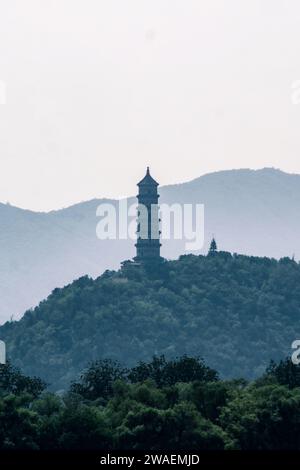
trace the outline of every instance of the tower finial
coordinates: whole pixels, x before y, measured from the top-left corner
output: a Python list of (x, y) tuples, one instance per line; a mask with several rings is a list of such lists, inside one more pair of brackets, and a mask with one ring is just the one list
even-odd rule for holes
[(149, 175), (150, 175), (149, 165), (148, 167), (147, 165), (147, 170), (146, 174)]

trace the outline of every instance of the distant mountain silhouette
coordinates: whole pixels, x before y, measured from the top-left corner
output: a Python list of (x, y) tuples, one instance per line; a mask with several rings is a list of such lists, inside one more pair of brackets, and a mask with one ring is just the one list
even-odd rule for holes
[[(85, 274), (95, 277), (107, 269), (117, 269), (121, 261), (134, 256), (134, 242), (130, 240), (98, 240), (96, 236), (96, 208), (102, 201), (116, 203), (112, 200), (97, 199), (77, 204), (68, 208), (47, 213), (38, 213), (21, 209), (8, 205), (0, 204), (0, 319), (1, 323), (13, 316), (18, 319), (26, 309), (33, 307), (56, 287), (60, 287)], [(294, 256), (300, 258), (300, 175), (287, 174), (279, 170), (267, 168), (257, 171), (245, 169), (219, 172), (205, 175), (190, 182), (160, 188), (160, 203), (205, 203), (205, 246), (202, 252), (206, 252), (213, 233), (216, 238), (219, 249), (251, 255), (274, 257)], [(185, 252), (184, 244), (181, 240), (163, 241), (162, 255), (172, 260)]]

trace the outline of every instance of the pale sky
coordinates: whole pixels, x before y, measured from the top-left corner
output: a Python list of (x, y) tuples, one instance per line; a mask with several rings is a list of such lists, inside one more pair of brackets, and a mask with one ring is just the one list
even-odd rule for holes
[(136, 194), (135, 184), (144, 174), (146, 165), (150, 166), (154, 177), (163, 185), (190, 180), (205, 173), (225, 169), (275, 167), (290, 172), (300, 173), (300, 105), (292, 102), (292, 85), (300, 87), (300, 29), (300, 0), (0, 0), (0, 201), (35, 210), (51, 210), (96, 197), (117, 197)]

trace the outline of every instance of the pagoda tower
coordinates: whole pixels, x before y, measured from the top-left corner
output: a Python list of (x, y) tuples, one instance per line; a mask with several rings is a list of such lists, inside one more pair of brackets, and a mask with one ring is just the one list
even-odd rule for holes
[(137, 185), (139, 189), (139, 192), (137, 196), (138, 202), (137, 232), (136, 253), (135, 262), (153, 262), (161, 260), (160, 253), (161, 243), (160, 245), (159, 214), (158, 198), (159, 198), (157, 189), (159, 184), (151, 177), (149, 167), (147, 167), (147, 171), (145, 176)]

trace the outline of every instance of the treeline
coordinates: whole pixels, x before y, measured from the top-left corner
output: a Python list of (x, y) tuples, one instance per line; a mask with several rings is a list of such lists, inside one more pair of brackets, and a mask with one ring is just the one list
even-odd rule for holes
[(182, 256), (179, 260), (166, 262), (152, 270), (134, 266), (127, 262), (119, 272), (107, 272), (94, 281), (86, 276), (61, 289), (57, 289), (35, 309), (26, 313), (20, 321), (8, 322), (0, 328), (0, 338), (6, 342), (8, 354), (14, 364), (29, 375), (36, 375), (50, 382), (53, 390), (66, 390), (88, 361), (106, 357), (121, 361), (131, 368), (138, 360), (149, 361), (154, 354), (163, 354), (169, 358), (184, 355), (203, 357), (209, 366), (218, 370), (223, 378), (244, 377), (250, 380), (262, 375), (271, 358), (277, 361), (290, 354), (292, 342), (296, 339), (295, 332), (300, 331), (300, 265), (292, 259), (285, 258), (279, 261), (273, 259), (250, 257), (222, 252), (212, 252), (207, 256)]
[(287, 449), (300, 449), (300, 368), (287, 359), (277, 364), (271, 363), (261, 378), (249, 383), (244, 379), (224, 381), (220, 379), (216, 371), (206, 366), (202, 360), (185, 356), (171, 361), (162, 356), (153, 358), (151, 362), (142, 362), (130, 369), (124, 368), (117, 362), (108, 359), (94, 362), (83, 372), (79, 380), (72, 383), (68, 391), (61, 395), (49, 392), (42, 380), (25, 376), (9, 363), (0, 367), (0, 450), (13, 450), (24, 449), (47, 450), (63, 449), (100, 450), (130, 449), (154, 451), (159, 450), (239, 450), (260, 449), (264, 450)]

